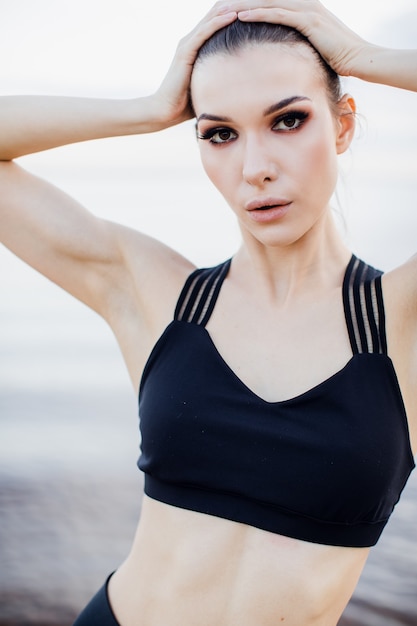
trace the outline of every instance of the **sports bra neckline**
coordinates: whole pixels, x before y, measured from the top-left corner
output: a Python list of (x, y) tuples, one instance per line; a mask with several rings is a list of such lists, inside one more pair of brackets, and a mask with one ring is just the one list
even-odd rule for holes
[[(342, 285), (342, 295), (346, 326), (351, 345), (352, 354), (343, 366), (315, 385), (289, 398), (271, 401), (265, 399), (242, 380), (222, 355), (206, 326), (213, 311), (225, 279), (229, 272), (233, 257), (226, 260), (214, 268), (196, 269), (188, 276), (178, 299), (173, 318), (159, 337), (150, 353), (141, 377), (138, 393), (139, 399), (146, 370), (153, 356), (159, 349), (169, 331), (178, 324), (186, 323), (193, 327), (200, 327), (220, 365), (235, 383), (252, 398), (270, 407), (288, 405), (307, 398), (327, 386), (350, 369), (362, 354), (372, 353), (385, 358), (397, 378), (394, 366), (388, 353), (385, 332), (385, 316), (381, 284), (382, 272), (369, 267), (353, 253), (345, 269)], [(365, 310), (369, 316), (372, 308), (375, 329), (368, 326), (364, 330), (362, 320)], [(364, 289), (364, 278), (369, 276), (366, 293)]]
[[(349, 296), (352, 291), (353, 280), (359, 277), (367, 266), (353, 254), (352, 254), (345, 268), (341, 289), (341, 295), (344, 306), (346, 330), (350, 339), (352, 353), (349, 359), (339, 368), (322, 380), (308, 388), (288, 398), (277, 400), (268, 400), (264, 398), (241, 378), (223, 356), (215, 341), (206, 326), (213, 312), (225, 280), (229, 273), (233, 257), (220, 264), (215, 269), (215, 279), (207, 284), (203, 283), (200, 289), (205, 306), (199, 311), (198, 302), (194, 302), (193, 309), (187, 311), (188, 301), (184, 294), (190, 295), (197, 283), (204, 275), (205, 270), (196, 269), (189, 276), (178, 301), (173, 320), (169, 324), (161, 336), (161, 340), (175, 323), (192, 322), (192, 326), (197, 326), (201, 328), (220, 365), (234, 382), (251, 398), (271, 407), (289, 404), (307, 398), (327, 385), (331, 385), (334, 380), (345, 373), (362, 353), (356, 346), (351, 313), (350, 314)], [(385, 350), (380, 350), (382, 356), (393, 366), (392, 362)], [(213, 268), (209, 268), (211, 279), (213, 275)], [(380, 308), (383, 312), (383, 303), (381, 299)]]
[[(272, 407), (274, 406), (287, 405), (298, 402), (303, 399), (307, 399), (309, 395), (313, 395), (324, 387), (332, 384), (337, 377), (341, 376), (352, 366), (354, 361), (363, 356), (362, 354), (352, 354), (345, 364), (327, 377), (305, 390), (290, 397), (279, 400), (267, 400), (260, 395), (246, 383), (238, 375), (225, 359), (217, 347), (210, 333), (205, 326), (199, 326), (205, 335), (220, 364), (226, 372), (230, 375), (231, 379), (235, 379), (236, 383), (250, 396), (259, 402), (263, 403)], [(390, 357), (386, 355), (378, 355), (386, 359), (392, 365), (392, 361)], [(176, 323), (176, 319), (170, 325)]]

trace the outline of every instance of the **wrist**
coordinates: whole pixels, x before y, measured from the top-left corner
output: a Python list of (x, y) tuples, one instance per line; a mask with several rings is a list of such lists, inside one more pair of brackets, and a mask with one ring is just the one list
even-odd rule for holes
[(160, 131), (186, 120), (192, 115), (180, 111), (184, 111), (184, 107), (175, 107), (157, 92), (151, 95), (124, 101), (121, 102), (121, 117), (123, 129), (121, 134), (142, 134)]
[(352, 55), (349, 75), (360, 79), (373, 82), (373, 78), (378, 71), (379, 60), (381, 52), (383, 49), (376, 45), (363, 41), (357, 48)]

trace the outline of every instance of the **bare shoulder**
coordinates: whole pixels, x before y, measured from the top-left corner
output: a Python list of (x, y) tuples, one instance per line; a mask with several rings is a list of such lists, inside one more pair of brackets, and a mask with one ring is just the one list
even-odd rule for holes
[(417, 452), (417, 395), (415, 391), (417, 387), (417, 255), (416, 255), (399, 267), (383, 276), (383, 286), (388, 346), (388, 352), (394, 364), (401, 390), (409, 422), (410, 434), (414, 452)]
[(417, 368), (417, 254), (399, 267), (383, 275), (383, 287), (387, 326), (387, 337), (392, 350), (397, 350), (402, 359), (414, 358)]
[(182, 288), (189, 274), (194, 270), (195, 266), (172, 248), (147, 235), (118, 224), (107, 223), (119, 252), (119, 261), (108, 266), (107, 270), (108, 274), (106, 283), (108, 288), (108, 296), (102, 299), (102, 314), (112, 328), (122, 353), (135, 389), (137, 389), (144, 365), (154, 345), (174, 316), (175, 306)]
[(383, 278), (384, 290), (384, 298), (387, 306), (395, 317), (396, 322), (408, 325), (417, 324), (417, 253), (403, 264), (395, 269), (385, 274)]
[(110, 228), (114, 229), (122, 261), (116, 269), (119, 275), (111, 281), (112, 291), (109, 301), (109, 314), (112, 318), (110, 322), (117, 323), (117, 318), (122, 312), (122, 318), (126, 317), (126, 311), (131, 311), (135, 318), (139, 315), (151, 334), (160, 330), (172, 316), (175, 305), (182, 287), (188, 275), (195, 269), (194, 265), (177, 251), (158, 240), (145, 234), (120, 225), (110, 223)]

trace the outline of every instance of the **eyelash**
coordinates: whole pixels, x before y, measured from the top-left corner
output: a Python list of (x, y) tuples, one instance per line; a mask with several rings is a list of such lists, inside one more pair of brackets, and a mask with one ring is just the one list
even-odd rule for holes
[[(302, 111), (292, 111), (284, 114), (275, 119), (271, 129), (275, 132), (294, 132), (301, 128), (309, 116), (308, 112)], [(215, 127), (217, 128), (212, 128), (203, 133), (197, 132), (197, 138), (201, 140), (206, 140), (215, 145), (224, 145), (233, 142), (237, 138), (231, 138), (220, 141), (214, 139), (215, 136), (223, 132), (237, 135), (234, 131), (226, 127)], [(294, 127), (287, 127), (287, 129), (274, 129), (277, 125), (283, 122), (287, 122), (290, 120), (295, 120), (299, 123)]]

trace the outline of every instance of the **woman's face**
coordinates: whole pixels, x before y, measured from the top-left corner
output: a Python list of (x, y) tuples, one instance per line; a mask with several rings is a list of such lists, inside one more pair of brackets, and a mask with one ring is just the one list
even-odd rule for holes
[(337, 155), (348, 147), (353, 130), (346, 129), (346, 124), (353, 124), (342, 117), (338, 120), (330, 105), (321, 72), (312, 52), (304, 45), (293, 48), (278, 44), (263, 44), (255, 46), (249, 46), (234, 54), (221, 54), (205, 58), (195, 67), (192, 80), (192, 98), (197, 120), (197, 129), (203, 165), (209, 177), (236, 214), (245, 238), (249, 237), (267, 246), (288, 245), (296, 242), (324, 221), (337, 180)]

